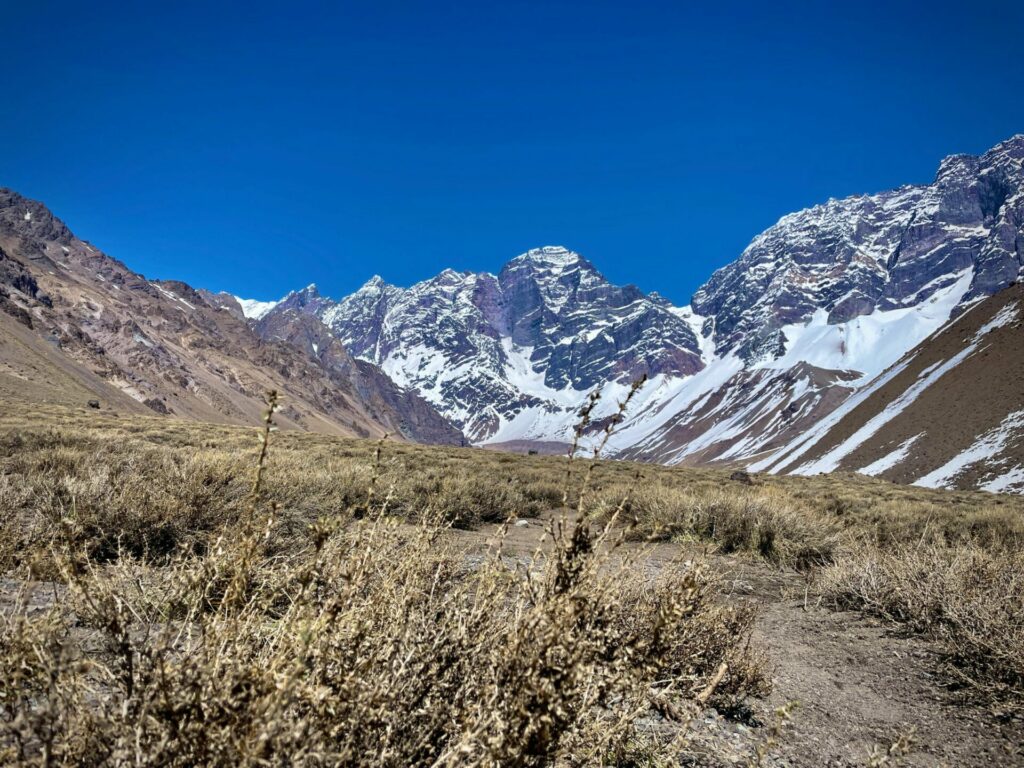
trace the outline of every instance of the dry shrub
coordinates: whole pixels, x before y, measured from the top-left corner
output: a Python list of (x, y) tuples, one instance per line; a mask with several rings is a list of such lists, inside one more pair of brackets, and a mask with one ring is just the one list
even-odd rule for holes
[[(803, 568), (828, 562), (833, 558), (838, 540), (838, 532), (835, 527), (812, 517), (788, 495), (772, 488), (761, 488), (695, 491), (683, 491), (663, 485), (644, 484), (628, 495), (626, 508), (637, 520), (637, 535), (655, 539), (692, 539), (713, 541), (721, 552), (752, 552), (772, 561)], [(621, 496), (606, 492), (599, 503), (606, 512), (621, 503)]]
[(904, 625), (910, 630), (938, 639), (944, 649), (947, 669), (952, 678), (977, 693), (1000, 702), (1005, 712), (1024, 711), (1024, 552), (991, 552), (977, 546), (924, 545), (887, 552), (874, 549), (851, 554), (819, 573), (819, 584), (824, 597), (834, 608), (863, 610)]
[[(954, 491), (897, 485), (853, 473), (833, 473), (811, 477), (772, 477), (769, 484), (783, 491), (812, 515), (848, 532), (865, 544), (889, 549), (922, 542), (953, 545), (969, 543), (995, 550), (1015, 550), (1024, 545), (1024, 497), (972, 491)], [(761, 477), (759, 481), (768, 486), (769, 479)]]
[(498, 474), (476, 474), (463, 471), (454, 472), (405, 477), (383, 478), (382, 490), (388, 494), (391, 509), (412, 518), (426, 514), (435, 520), (439, 519), (458, 528), (472, 528), (484, 523), (502, 522), (511, 517), (534, 517), (545, 507), (529, 497), (514, 477)]
[[(68, 548), (58, 558), (67, 589), (48, 610), (33, 612), (27, 599), (0, 618), (0, 756), (7, 764), (176, 765), (302, 764), (311, 765), (580, 765), (668, 758), (685, 750), (686, 720), (713, 694), (738, 698), (765, 687), (747, 643), (752, 619), (747, 613), (724, 614), (714, 599), (713, 585), (699, 569), (669, 570), (650, 583), (634, 568), (617, 568), (600, 539), (582, 524), (560, 537), (552, 557), (514, 567), (498, 553), (472, 567), (451, 545), (444, 528), (426, 524), (412, 528), (378, 514), (362, 521), (340, 516), (314, 524), (304, 553), (285, 559), (267, 557), (262, 544), (275, 528), (273, 519), (257, 519), (217, 543), (206, 557), (180, 557), (158, 568), (127, 558), (101, 565)], [(677, 738), (660, 741), (637, 730), (636, 719), (656, 706), (683, 715)]]
[(184, 551), (202, 551), (207, 537), (239, 513), (247, 488), (241, 477), (244, 463), (220, 461), (200, 451), (190, 455), (172, 454), (143, 446), (83, 445), (76, 447), (60, 447), (47, 452), (22, 456), (0, 487), (0, 502), (6, 514), (0, 528), (9, 548), (1, 565), (10, 567), (46, 552), (58, 534), (81, 545), (92, 560), (112, 561), (122, 552), (159, 559)]
[[(756, 617), (756, 606), (749, 602), (725, 604), (716, 598), (717, 582), (712, 574), (700, 571), (705, 587), (693, 595), (697, 602), (691, 610), (688, 621), (682, 624), (665, 651), (666, 670), (679, 679), (694, 681), (696, 686), (704, 685), (708, 674), (724, 663), (726, 667), (725, 673), (713, 693), (711, 701), (729, 709), (749, 696), (770, 694), (770, 682), (766, 674), (768, 663), (766, 656), (749, 644), (749, 633)], [(638, 633), (652, 633), (657, 630), (651, 623), (673, 603), (678, 585), (687, 583), (691, 566), (663, 572), (652, 582), (629, 578), (624, 586), (618, 621), (633, 626)], [(696, 695), (700, 689), (695, 687), (689, 692)], [(738, 637), (748, 638), (742, 643), (736, 642)]]
[[(204, 550), (219, 533), (243, 513), (250, 484), (248, 466), (254, 443), (253, 430), (235, 430), (226, 447), (187, 432), (175, 441), (160, 433), (107, 437), (68, 429), (7, 434), (0, 444), (12, 453), (0, 455), (0, 572), (30, 560), (42, 564), (56, 536), (70, 536), (88, 549), (89, 556), (97, 561), (112, 560), (121, 552), (153, 560)], [(467, 528), (516, 516), (531, 517), (550, 507), (550, 488), (534, 488), (514, 474), (432, 461), (418, 450), (386, 458), (376, 470), (371, 466), (372, 444), (363, 444), (356, 454), (346, 441), (305, 446), (300, 436), (282, 436), (274, 461), (267, 468), (263, 484), (281, 507), (282, 525), (275, 546), (281, 554), (294, 548), (303, 529), (319, 516), (365, 505), (372, 476), (379, 496), (388, 498), (387, 511), (413, 520), (425, 514)], [(195, 442), (207, 442), (207, 447), (196, 449)], [(44, 573), (53, 576), (52, 563)]]
[[(625, 515), (637, 517), (633, 538), (711, 541), (719, 551), (745, 553), (801, 568), (824, 565), (833, 605), (859, 608), (898, 618), (910, 630), (938, 635), (951, 645), (952, 673), (1007, 692), (1002, 700), (1020, 699), (1023, 686), (1009, 656), (1021, 650), (1010, 615), (1002, 616), (1000, 605), (1021, 611), (1010, 581), (1024, 545), (1024, 498), (990, 494), (905, 487), (849, 473), (804, 477), (755, 475), (752, 486), (731, 481), (729, 470), (646, 466), (615, 461), (601, 463), (586, 497), (607, 519), (627, 495), (631, 500)], [(246, 513), (254, 438), (253, 429), (146, 417), (117, 418), (104, 413), (55, 408), (32, 410), (8, 409), (0, 415), (0, 574), (31, 562), (45, 578), (62, 579), (53, 546), (67, 546), (81, 556), (119, 568), (137, 559), (149, 593), (166, 575), (220, 562), (214, 550), (218, 538), (233, 543), (239, 536), (239, 521)], [(275, 434), (273, 457), (264, 476), (265, 493), (278, 504), (272, 536), (261, 541), (258, 584), (309, 554), (309, 528), (318, 518), (366, 514), (372, 485), (376, 515), (466, 527), (560, 507), (568, 473), (565, 456), (513, 456), (485, 450), (390, 444), (375, 469), (372, 442), (282, 431)], [(699, 634), (714, 649), (722, 647), (717, 635), (730, 625), (742, 636), (750, 620), (717, 615), (711, 601), (694, 613), (689, 628), (708, 622)], [(716, 695), (727, 696), (735, 676), (741, 690), (757, 690), (733, 662)], [(211, 604), (226, 588), (223, 573), (212, 576), (201, 570), (191, 578), (210, 580)], [(621, 597), (643, 605), (642, 616), (653, 616), (645, 597)], [(569, 487), (569, 505), (576, 509), (580, 495), (575, 484)], [(293, 599), (279, 590), (276, 611)], [(614, 620), (642, 620), (624, 611)], [(986, 651), (986, 635), (999, 641)]]
[[(155, 466), (173, 498), (190, 504), (163, 557), (154, 558), (141, 523), (117, 526), (112, 512), (130, 509), (151, 525), (174, 517), (148, 474), (128, 487), (121, 454), (96, 463), (103, 471), (84, 474), (81, 457), (52, 449), (54, 487), (70, 491), (45, 509), (73, 509), (50, 530), (50, 560), (60, 583), (38, 586), (27, 580), (0, 616), (0, 760), (11, 765), (266, 765), (525, 766), (660, 763), (685, 755), (694, 716), (715, 696), (732, 701), (767, 690), (760, 659), (749, 647), (753, 613), (720, 606), (713, 581), (699, 566), (664, 569), (652, 578), (620, 552), (611, 524), (597, 534), (585, 521), (551, 523), (552, 547), (532, 559), (511, 559), (497, 546), (483, 559), (467, 557), (454, 543), (449, 526), (505, 516), (529, 501), (517, 485), (480, 482), (469, 475), (444, 475), (423, 489), (406, 490), (377, 457), (359, 501), (317, 519), (298, 534), (297, 519), (268, 495), (272, 473), (265, 464), (275, 397), (273, 393), (250, 491), (239, 495), (244, 477), (207, 472), (209, 457)], [(403, 523), (391, 513), (397, 495), (406, 502), (423, 497), (417, 525)], [(203, 535), (211, 520), (221, 527), (205, 548), (182, 547), (195, 525)], [(655, 711), (676, 722), (670, 735), (638, 726)], [(110, 532), (85, 523), (80, 508), (114, 525), (118, 546), (108, 553)], [(222, 495), (237, 502), (227, 510), (204, 515)], [(314, 473), (302, 482), (314, 490), (325, 480)], [(124, 547), (124, 541), (148, 543), (140, 552)]]
[(541, 509), (555, 509), (561, 505), (563, 498), (564, 482), (557, 482), (553, 480), (527, 478), (523, 482), (523, 491), (531, 501), (539, 505)]

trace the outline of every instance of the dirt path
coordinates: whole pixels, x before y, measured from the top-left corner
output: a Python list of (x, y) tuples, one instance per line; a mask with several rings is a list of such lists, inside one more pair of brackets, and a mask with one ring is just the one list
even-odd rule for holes
[[(761, 609), (754, 639), (768, 650), (772, 665), (773, 691), (768, 699), (752, 703), (758, 722), (771, 722), (774, 709), (792, 700), (800, 703), (772, 763), (780, 768), (842, 768), (867, 765), (870, 750), (877, 745), (886, 748), (901, 734), (913, 728), (916, 741), (904, 765), (961, 768), (988, 766), (1024, 766), (1024, 722), (998, 723), (982, 708), (959, 703), (943, 685), (935, 646), (919, 638), (899, 635), (893, 628), (854, 613), (836, 613), (804, 602), (804, 581), (801, 575), (746, 558), (710, 555), (707, 560), (723, 576), (729, 599), (757, 601)], [(511, 554), (528, 555), (535, 550), (546, 522), (533, 519), (509, 530), (504, 547)], [(674, 560), (701, 555), (673, 543), (650, 546), (645, 565), (654, 571)], [(457, 534), (470, 548), (482, 547), (494, 538), (495, 528)]]

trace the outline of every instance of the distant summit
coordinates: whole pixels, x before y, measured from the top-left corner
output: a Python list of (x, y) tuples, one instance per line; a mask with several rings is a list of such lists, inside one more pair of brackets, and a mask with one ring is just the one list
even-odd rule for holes
[[(277, 301), (253, 301), (193, 289), (180, 281), (149, 281), (75, 236), (41, 204), (0, 188), (0, 321), (19, 349), (53, 362), (32, 386), (73, 379), (64, 391), (102, 393), (121, 407), (199, 419), (252, 423), (268, 385), (289, 393), (281, 423), (299, 428), (369, 435), (395, 431), (413, 440), (555, 450), (572, 441), (581, 406), (595, 391), (600, 398), (583, 437), (584, 447), (600, 439), (634, 380), (647, 377), (607, 447), (607, 455), (672, 463), (745, 465), (763, 471), (810, 472), (850, 469), (906, 482), (1024, 492), (1024, 422), (1018, 353), (1024, 346), (1020, 282), (1024, 272), (1024, 135), (1017, 135), (979, 156), (953, 155), (941, 161), (933, 183), (835, 200), (787, 215), (754, 239), (735, 262), (715, 272), (682, 308), (634, 286), (611, 284), (588, 259), (564, 246), (536, 247), (509, 260), (497, 274), (449, 270), (404, 289), (375, 276), (352, 295), (334, 301), (312, 284)], [(10, 369), (39, 370), (19, 358)], [(969, 399), (971, 412), (947, 417)]]
[[(952, 155), (941, 162), (933, 183), (830, 201), (786, 216), (753, 240), (736, 261), (714, 273), (686, 307), (676, 307), (659, 294), (611, 284), (587, 259), (562, 245), (534, 248), (509, 260), (497, 274), (448, 271), (408, 288), (392, 287), (378, 277), (341, 301), (306, 302), (300, 311), (317, 316), (355, 356), (377, 363), (401, 386), (415, 389), (477, 442), (493, 444), (568, 443), (579, 407), (593, 389), (603, 393), (594, 423), (610, 416), (630, 382), (643, 374), (649, 377), (609, 449), (625, 457), (689, 463), (762, 461), (775, 449), (798, 441), (843, 403), (853, 403), (881, 375), (953, 319), (1021, 278), (1024, 261), (1024, 135), (1017, 135), (980, 156)], [(982, 418), (992, 428), (1008, 414), (992, 412)]]
[[(699, 345), (689, 324), (635, 288), (613, 286), (582, 256), (560, 245), (532, 249), (510, 260), (498, 274), (447, 271), (407, 289), (396, 288), (377, 278), (339, 302), (306, 303), (302, 310), (321, 319), (354, 355), (377, 363), (402, 386), (413, 387), (476, 440), (500, 441), (530, 425), (532, 417), (563, 420), (582, 394), (611, 380), (627, 381), (651, 369), (683, 375), (700, 369)], [(297, 308), (285, 298), (269, 316)]]

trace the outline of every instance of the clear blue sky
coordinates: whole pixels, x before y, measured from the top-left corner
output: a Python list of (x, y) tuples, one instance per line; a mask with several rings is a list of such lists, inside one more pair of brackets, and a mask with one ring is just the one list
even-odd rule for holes
[(753, 236), (789, 211), (838, 196), (931, 180), (942, 155), (980, 151), (1024, 129), (1024, 2), (887, 2), (780, 4), (621, 2), (237, 3), (232, 10), (187, 2), (5, 2), (0, 16), (3, 44), (0, 183), (46, 203), (80, 235), (144, 274), (267, 300), (315, 280), (328, 295), (343, 295), (375, 273), (407, 285), (446, 268), (492, 270), (532, 245), (564, 244), (585, 254), (617, 283), (632, 282), (683, 303), (714, 268), (733, 260)]

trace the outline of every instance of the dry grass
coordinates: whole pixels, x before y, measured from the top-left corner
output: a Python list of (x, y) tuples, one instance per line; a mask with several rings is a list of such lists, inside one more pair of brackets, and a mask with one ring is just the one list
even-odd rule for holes
[[(477, 475), (467, 462), (503, 465), (505, 457), (468, 451), (447, 453), (442, 463), (425, 450), (404, 445), (373, 459), (373, 445), (264, 434), (271, 439), (268, 460), (254, 474), (252, 433), (178, 424), (136, 432), (134, 424), (104, 425), (121, 439), (69, 427), (8, 434), (0, 488), (6, 567), (23, 585), (0, 614), (0, 760), (6, 764), (139, 765), (656, 765), (676, 761), (690, 749), (695, 714), (710, 702), (729, 703), (767, 690), (761, 658), (749, 647), (753, 610), (728, 608), (717, 599), (714, 578), (698, 565), (665, 569), (653, 578), (619, 552), (620, 525), (552, 524), (553, 549), (526, 561), (504, 556), (499, 546), (484, 559), (468, 559), (453, 543), (448, 528), (536, 509), (545, 497), (531, 496), (530, 481)], [(640, 726), (656, 713), (673, 727), (669, 731)], [(237, 453), (236, 439), (251, 450)]]
[[(689, 541), (807, 570), (832, 606), (870, 611), (942, 642), (952, 678), (988, 695), (1005, 712), (1021, 711), (1024, 499), (908, 488), (851, 475), (796, 478), (756, 476), (750, 485), (729, 479), (729, 471), (602, 462), (567, 473), (567, 459), (389, 443), (376, 459), (376, 443), (276, 432), (253, 510), (254, 429), (53, 409), (0, 415), (0, 574), (46, 580), (31, 598), (5, 610), (0, 635), (0, 718), (7, 761), (90, 763), (231, 764), (287, 761), (311, 764), (652, 764), (688, 749), (686, 721), (704, 700), (728, 704), (765, 690), (764, 663), (748, 645), (752, 612), (720, 603), (712, 573), (693, 568), (666, 572), (653, 581), (614, 552), (619, 538)], [(479, 563), (452, 548), (448, 529), (535, 515), (566, 503), (602, 528), (565, 529), (552, 556), (521, 563), (496, 553)], [(678, 720), (675, 741), (637, 729), (638, 717), (653, 710)]]
[[(117, 418), (107, 414), (55, 407), (0, 415), (0, 527), (0, 548), (14, 539), (13, 551), (0, 549), (0, 570), (44, 543), (53, 521), (70, 515), (108, 537), (101, 547), (108, 553), (121, 535), (121, 547), (155, 556), (191, 549), (237, 515), (248, 491), (248, 469), (255, 446), (253, 429), (145, 417)], [(803, 567), (834, 560), (840, 549), (876, 546), (884, 550), (916, 543), (969, 544), (996, 551), (1024, 548), (1024, 499), (977, 492), (950, 492), (899, 486), (870, 478), (841, 474), (809, 478), (756, 476), (752, 486), (730, 480), (728, 470), (664, 467), (607, 461), (592, 475), (587, 505), (610, 511), (628, 494), (627, 516), (638, 518), (634, 537), (697, 539), (714, 542), (725, 551), (749, 551), (776, 562)], [(503, 520), (512, 515), (527, 517), (561, 505), (566, 482), (565, 457), (518, 456), (477, 449), (441, 448), (389, 442), (378, 471), (378, 492), (390, 494), (389, 511), (412, 520), (429, 513), (462, 528)], [(298, 532), (318, 515), (363, 504), (371, 476), (375, 443), (292, 432), (275, 433), (274, 460), (266, 469), (265, 490), (282, 505), (282, 517)], [(573, 508), (581, 477), (569, 483)]]
[(1024, 713), (1024, 552), (996, 552), (973, 545), (954, 546), (930, 544), (885, 552), (874, 548), (850, 556), (824, 570), (819, 577), (819, 587), (826, 600), (835, 608), (863, 610), (906, 626), (909, 630), (937, 639), (944, 649), (945, 665), (952, 682), (967, 688), (973, 696), (990, 700), (1000, 714)]
[[(202, 554), (216, 535), (236, 520), (245, 508), (250, 487), (249, 470), (255, 449), (254, 430), (145, 419), (126, 422), (99, 419), (97, 424), (8, 431), (0, 439), (0, 572), (31, 561), (41, 566), (59, 530), (87, 548), (92, 559), (103, 562), (124, 553), (154, 561), (181, 554)], [(391, 443), (375, 470), (371, 460), (376, 445), (368, 441), (344, 441), (292, 433), (276, 435), (274, 461), (269, 464), (262, 484), (281, 507), (282, 527), (274, 545), (281, 553), (300, 544), (301, 532), (320, 515), (365, 506), (372, 477), (379, 493), (387, 495), (387, 512), (409, 519), (428, 517), (461, 528), (518, 516), (530, 517), (552, 506), (552, 489), (466, 460), (479, 453), (493, 462), (502, 457), (477, 451), (451, 451), (435, 460), (428, 448)]]
[[(798, 568), (806, 568), (832, 561), (839, 537), (839, 526), (820, 517), (816, 519), (785, 493), (773, 487), (750, 488), (738, 484), (698, 490), (679, 489), (667, 484), (646, 484), (630, 495), (626, 509), (635, 517), (637, 527), (634, 536), (659, 540), (688, 540), (713, 543), (722, 553), (745, 552), (756, 554), (772, 562), (788, 564)], [(600, 507), (607, 512), (616, 508), (622, 489), (611, 488), (600, 499)]]

